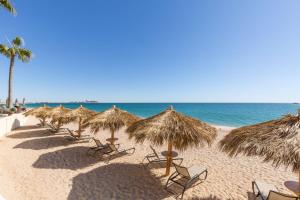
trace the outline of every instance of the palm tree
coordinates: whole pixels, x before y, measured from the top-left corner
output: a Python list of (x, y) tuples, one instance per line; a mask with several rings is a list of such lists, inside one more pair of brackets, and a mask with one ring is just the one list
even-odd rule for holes
[(10, 59), (9, 77), (8, 90), (8, 105), (6, 105), (10, 108), (12, 108), (12, 85), (13, 79), (14, 65), (15, 59), (16, 57), (22, 61), (22, 62), (26, 62), (31, 60), (32, 56), (32, 52), (30, 50), (23, 48), (24, 44), (23, 46), (24, 43), (21, 37), (16, 37), (9, 46), (9, 47), (3, 44), (0, 44), (0, 53), (4, 55)]
[(4, 8), (13, 14), (16, 15), (16, 10), (15, 9), (12, 5), (9, 0), (0, 0), (0, 7), (3, 7)]

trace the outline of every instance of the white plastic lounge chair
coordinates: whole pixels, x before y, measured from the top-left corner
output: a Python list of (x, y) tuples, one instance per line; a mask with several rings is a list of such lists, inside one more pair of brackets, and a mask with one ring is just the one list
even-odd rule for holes
[[(142, 159), (142, 163), (144, 166), (144, 161), (147, 160), (148, 162), (146, 165), (147, 168), (150, 164), (155, 163), (159, 163), (163, 168), (162, 163), (167, 161), (167, 158), (165, 157), (159, 156), (156, 151), (151, 145), (150, 147), (152, 151), (153, 152), (145, 156), (143, 160)], [(183, 158), (173, 158), (173, 161), (179, 161), (178, 164), (179, 166), (183, 162)]]
[(107, 156), (106, 159), (106, 163), (109, 163), (110, 159), (113, 157), (121, 154), (124, 153), (131, 155), (135, 152), (135, 148), (134, 147), (127, 149), (122, 149), (120, 148), (120, 144), (108, 144), (108, 149), (107, 147), (103, 153), (103, 154)]
[[(168, 178), (166, 185), (166, 188), (169, 192), (168, 187), (172, 185), (172, 183), (182, 187), (182, 191), (181, 193), (177, 195), (177, 197), (181, 196), (180, 199), (182, 199), (185, 191), (189, 187), (196, 181), (199, 180), (206, 180), (208, 173), (207, 169), (206, 168), (201, 166), (197, 166), (185, 167), (174, 164), (175, 168), (176, 171)], [(200, 178), (201, 175), (203, 175), (203, 178)]]
[(109, 148), (109, 145), (107, 144), (102, 144), (100, 140), (95, 138), (91, 138), (92, 140), (95, 144), (95, 146), (90, 147), (87, 152), (88, 155), (91, 155), (90, 152), (93, 152), (93, 156), (97, 151), (105, 150), (103, 149)]
[(263, 200), (298, 200), (298, 197), (293, 196), (280, 193), (274, 185), (266, 183), (265, 182), (256, 180), (257, 181), (253, 181), (252, 184), (253, 194), (255, 195), (256, 199)]

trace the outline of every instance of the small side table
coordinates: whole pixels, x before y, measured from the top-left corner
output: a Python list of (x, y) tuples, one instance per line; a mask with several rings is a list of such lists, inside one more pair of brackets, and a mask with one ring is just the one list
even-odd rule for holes
[(297, 181), (288, 181), (284, 182), (285, 187), (291, 191), (297, 196), (300, 197), (299, 184)]
[[(165, 151), (161, 152), (161, 155), (165, 157), (168, 157), (168, 151)], [(172, 157), (174, 158), (178, 156), (178, 153), (176, 151), (172, 151)]]

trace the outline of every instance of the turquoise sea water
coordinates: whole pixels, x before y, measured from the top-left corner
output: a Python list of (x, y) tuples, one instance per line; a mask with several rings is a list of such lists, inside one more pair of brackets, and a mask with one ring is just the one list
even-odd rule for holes
[[(173, 105), (174, 109), (178, 111), (212, 124), (219, 125), (232, 126), (236, 127), (253, 124), (269, 120), (278, 118), (286, 114), (296, 114), (298, 109), (300, 108), (300, 104), (276, 103), (86, 103), (62, 103), (62, 105), (68, 108), (76, 108), (82, 105), (90, 109), (97, 111), (102, 111), (109, 108), (113, 105), (142, 117), (148, 117), (156, 114), (166, 109), (169, 105)], [(26, 107), (36, 107), (41, 106), (44, 104), (27, 104)], [(60, 103), (49, 103), (48, 105), (51, 107), (60, 105)]]

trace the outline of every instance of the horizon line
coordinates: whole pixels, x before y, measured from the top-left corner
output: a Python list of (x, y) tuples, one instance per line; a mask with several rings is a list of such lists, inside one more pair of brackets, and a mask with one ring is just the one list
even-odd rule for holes
[(266, 103), (266, 104), (270, 103), (283, 104), (281, 103), (288, 104), (297, 104), (300, 102), (195, 102), (183, 102), (185, 101), (179, 102), (137, 102), (112, 102), (93, 102), (75, 101), (38, 101), (30, 102), (30, 101), (24, 104), (26, 104), (49, 103), (76, 103), (93, 104), (98, 104), (105, 103), (109, 104), (118, 103), (129, 103), (127, 104), (134, 103), (171, 103), (169, 104), (176, 103), (206, 103), (208, 104), (213, 103), (217, 104), (218, 103), (229, 103), (227, 104), (234, 103), (242, 103), (246, 104), (255, 103)]

